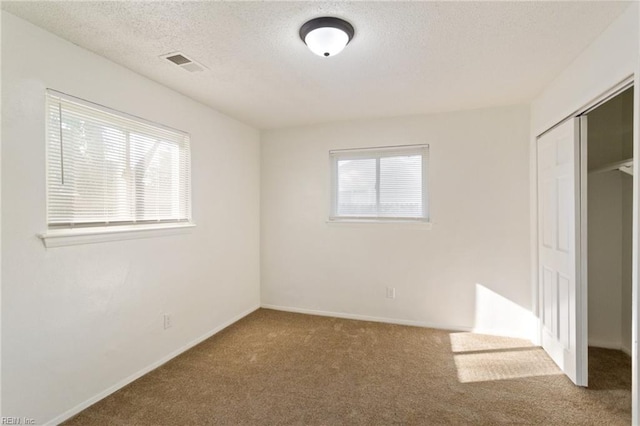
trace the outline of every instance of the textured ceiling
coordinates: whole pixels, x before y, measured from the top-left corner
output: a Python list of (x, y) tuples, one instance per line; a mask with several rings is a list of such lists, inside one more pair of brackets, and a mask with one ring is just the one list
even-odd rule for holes
[[(240, 120), (259, 128), (274, 128), (331, 121), (449, 111), (528, 102), (566, 66), (628, 6), (627, 2), (206, 2), (3, 2), (2, 8), (68, 40)], [(298, 37), (298, 30), (305, 21), (318, 16), (336, 16), (350, 21), (357, 31), (354, 39), (340, 55), (329, 58), (318, 57), (310, 52)], [(190, 73), (157, 56), (179, 50), (209, 69), (199, 73)]]

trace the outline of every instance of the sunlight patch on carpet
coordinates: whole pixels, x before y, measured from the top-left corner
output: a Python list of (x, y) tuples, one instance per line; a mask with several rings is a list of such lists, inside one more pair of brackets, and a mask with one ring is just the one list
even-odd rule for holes
[(506, 349), (530, 347), (536, 347), (529, 341), (524, 339), (487, 335), (465, 332), (458, 332), (449, 334), (452, 352), (456, 353)]
[(453, 354), (459, 382), (464, 383), (490, 381), (513, 379), (540, 376), (559, 375), (563, 374), (555, 364), (544, 352), (541, 348), (533, 348), (493, 350)]

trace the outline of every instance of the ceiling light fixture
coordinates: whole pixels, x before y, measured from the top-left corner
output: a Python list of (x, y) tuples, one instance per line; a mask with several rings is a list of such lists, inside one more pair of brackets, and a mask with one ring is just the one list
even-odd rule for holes
[(333, 17), (319, 17), (311, 20), (305, 23), (300, 29), (300, 37), (313, 53), (326, 57), (333, 56), (341, 52), (344, 48), (351, 40), (355, 33), (353, 26), (348, 21)]

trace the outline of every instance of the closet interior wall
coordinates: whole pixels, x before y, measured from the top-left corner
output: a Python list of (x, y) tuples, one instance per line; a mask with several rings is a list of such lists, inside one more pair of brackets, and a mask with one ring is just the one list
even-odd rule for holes
[(633, 120), (633, 89), (630, 88), (591, 112), (587, 115), (588, 191), (587, 197), (588, 243), (588, 314), (589, 346), (619, 349), (631, 354), (632, 297), (631, 264), (632, 209), (633, 189), (632, 176), (619, 168), (624, 162), (633, 158), (632, 138)]

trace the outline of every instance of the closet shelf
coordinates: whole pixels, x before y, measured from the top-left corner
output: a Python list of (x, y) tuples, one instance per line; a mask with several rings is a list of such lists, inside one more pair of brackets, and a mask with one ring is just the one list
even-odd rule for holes
[(623, 160), (619, 161), (610, 163), (593, 169), (588, 172), (591, 173), (601, 173), (616, 170), (626, 173), (633, 176), (633, 158)]

